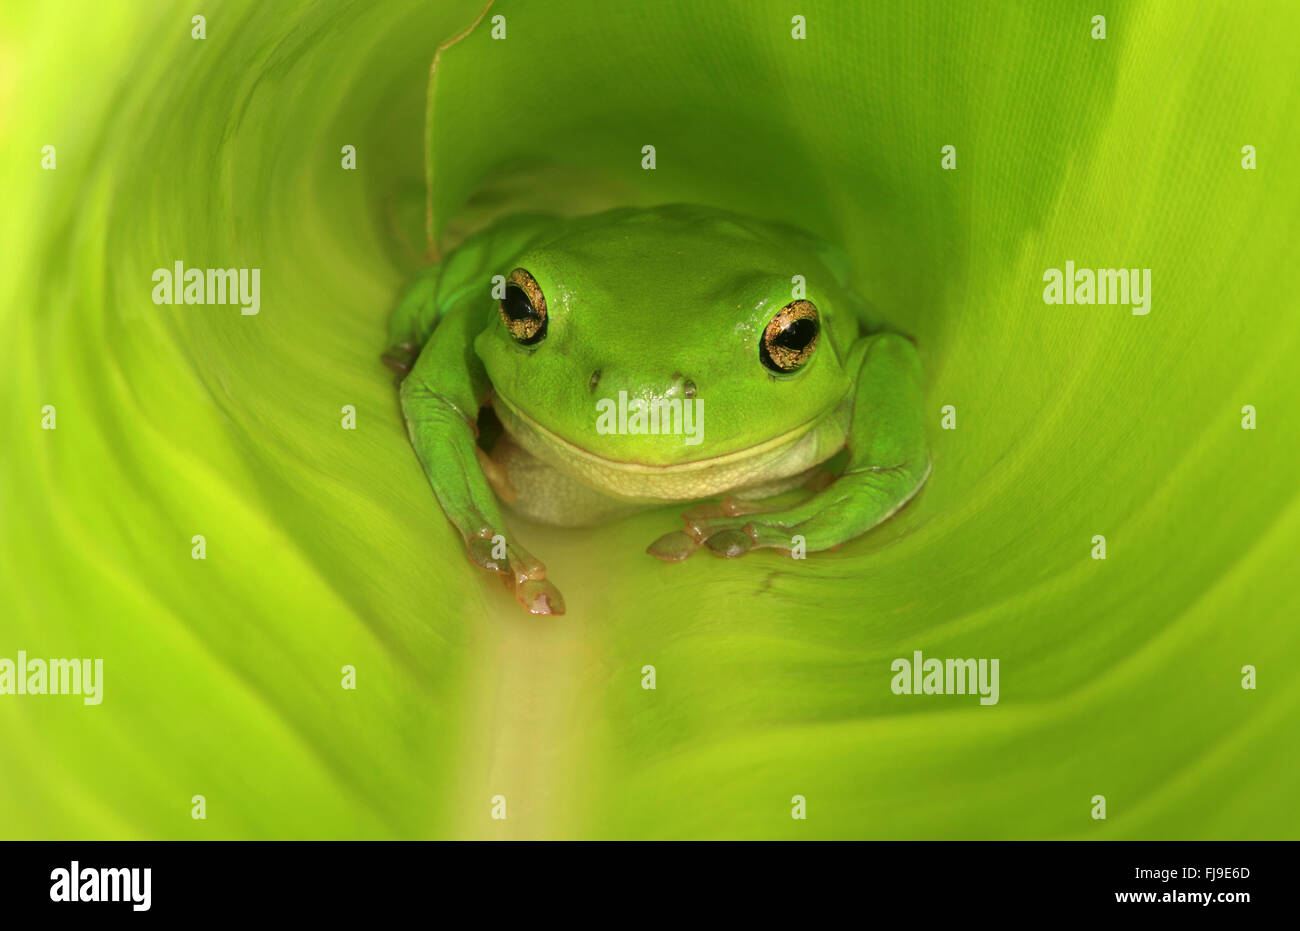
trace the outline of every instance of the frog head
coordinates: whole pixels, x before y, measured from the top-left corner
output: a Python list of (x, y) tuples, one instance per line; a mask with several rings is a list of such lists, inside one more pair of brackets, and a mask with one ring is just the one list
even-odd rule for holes
[(808, 431), (844, 401), (853, 384), (844, 366), (844, 349), (857, 335), (857, 320), (848, 308), (849, 297), (825, 263), (816, 243), (802, 232), (711, 209), (675, 205), (648, 209), (621, 209), (559, 225), (554, 236), (540, 235), (515, 257), (496, 316), (474, 342), (494, 389), (494, 404), (512, 432), (524, 431), (559, 455), (582, 454), (615, 463), (655, 468), (703, 462), (792, 440)]

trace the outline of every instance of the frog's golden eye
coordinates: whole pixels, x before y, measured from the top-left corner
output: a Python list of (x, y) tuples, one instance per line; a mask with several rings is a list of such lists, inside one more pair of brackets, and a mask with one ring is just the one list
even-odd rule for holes
[(534, 345), (546, 337), (548, 321), (546, 303), (540, 287), (534, 277), (523, 268), (516, 268), (508, 275), (505, 296), (499, 303), (499, 311), (507, 330), (513, 339), (522, 345)]
[(760, 357), (763, 365), (774, 374), (791, 374), (807, 363), (816, 348), (820, 329), (818, 313), (814, 304), (806, 300), (796, 300), (784, 306), (765, 328), (760, 345)]

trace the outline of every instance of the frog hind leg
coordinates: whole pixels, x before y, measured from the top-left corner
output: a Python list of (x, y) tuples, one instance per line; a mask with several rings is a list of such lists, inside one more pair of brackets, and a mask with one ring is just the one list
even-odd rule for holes
[(652, 543), (646, 552), (666, 562), (685, 559), (702, 547), (724, 558), (738, 557), (760, 547), (792, 552), (800, 536), (808, 553), (832, 549), (867, 532), (902, 508), (922, 487), (930, 472), (923, 411), (924, 401), (919, 360), (912, 344), (900, 335), (883, 333), (857, 341), (850, 355), (858, 371), (853, 417), (848, 442), (849, 460), (843, 473), (807, 500), (795, 506), (766, 511), (761, 503), (726, 499), (720, 504), (695, 508), (685, 514), (686, 529), (667, 534)]
[(524, 608), (535, 615), (563, 614), (566, 606), (558, 589), (547, 579), (545, 566), (517, 543), (508, 530), (479, 458), (481, 451), (477, 445), (477, 413), (488, 393), (490, 383), (479, 359), (471, 352), (466, 352), (483, 321), (474, 301), (462, 301), (447, 311), (425, 345), (399, 392), (410, 439), (444, 514), (462, 536), (470, 562), (499, 576)]

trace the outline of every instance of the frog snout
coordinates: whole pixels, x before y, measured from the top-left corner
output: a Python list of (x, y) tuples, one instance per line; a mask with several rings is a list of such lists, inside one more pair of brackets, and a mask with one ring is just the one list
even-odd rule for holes
[[(693, 380), (679, 372), (674, 372), (667, 379), (662, 391), (663, 396), (690, 399), (696, 397), (697, 387)], [(612, 383), (601, 385), (606, 381), (604, 371), (599, 368), (592, 370), (588, 378), (587, 386), (590, 393), (595, 394), (599, 390), (608, 393), (612, 391), (614, 395), (618, 395), (618, 389)], [(635, 394), (635, 391), (628, 391), (629, 394)]]

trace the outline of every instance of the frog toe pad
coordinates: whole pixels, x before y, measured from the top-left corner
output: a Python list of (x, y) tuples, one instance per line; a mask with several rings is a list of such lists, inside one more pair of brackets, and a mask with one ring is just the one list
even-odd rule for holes
[(498, 576), (506, 588), (511, 590), (519, 604), (534, 615), (561, 615), (565, 613), (565, 601), (555, 585), (545, 578), (545, 566), (521, 548), (511, 545), (504, 546), (504, 553), (498, 535), (489, 533), (485, 536), (472, 538), (466, 542), (468, 558), (476, 565)]
[(647, 553), (662, 561), (669, 562), (677, 562), (685, 559), (694, 553), (701, 543), (685, 531), (673, 531), (662, 536), (647, 547)]

